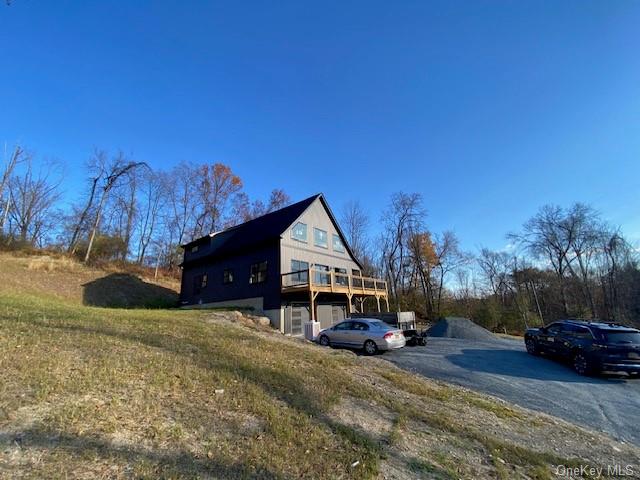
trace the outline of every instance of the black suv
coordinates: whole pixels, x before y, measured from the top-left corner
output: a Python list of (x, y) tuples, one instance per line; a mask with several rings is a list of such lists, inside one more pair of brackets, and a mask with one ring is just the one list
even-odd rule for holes
[(561, 320), (544, 327), (536, 329), (528, 329), (525, 334), (525, 343), (527, 352), (533, 355), (547, 354), (571, 361), (576, 372), (582, 375), (595, 374), (603, 371), (626, 372), (633, 376), (640, 374), (640, 330), (613, 323), (591, 322), (576, 320)]

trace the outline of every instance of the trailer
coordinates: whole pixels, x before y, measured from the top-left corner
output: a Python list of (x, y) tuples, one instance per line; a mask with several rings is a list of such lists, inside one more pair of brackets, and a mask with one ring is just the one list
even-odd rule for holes
[(377, 319), (382, 321), (403, 331), (408, 346), (425, 346), (427, 342), (427, 330), (418, 330), (416, 323), (415, 312), (411, 311), (406, 312), (386, 312), (364, 313), (353, 313), (350, 317), (354, 319), (361, 318), (366, 318)]

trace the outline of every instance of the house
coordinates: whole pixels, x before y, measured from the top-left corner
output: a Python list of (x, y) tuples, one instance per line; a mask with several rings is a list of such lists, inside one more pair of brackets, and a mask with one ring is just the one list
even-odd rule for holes
[(383, 300), (388, 311), (387, 285), (384, 280), (362, 277), (362, 266), (354, 256), (342, 232), (323, 195), (318, 194), (304, 200), (234, 227), (202, 237), (182, 246), (184, 254), (180, 299), (183, 306), (196, 305), (206, 307), (250, 307), (268, 317), (274, 327), (286, 334), (299, 335), (303, 333), (305, 322), (318, 322), (322, 329), (343, 319), (353, 311), (362, 312), (366, 298), (373, 298), (378, 311)]

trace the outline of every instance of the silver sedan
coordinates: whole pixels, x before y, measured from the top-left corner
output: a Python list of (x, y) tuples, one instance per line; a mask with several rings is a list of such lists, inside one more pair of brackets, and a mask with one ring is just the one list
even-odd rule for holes
[(404, 347), (406, 343), (404, 335), (402, 331), (376, 319), (360, 318), (356, 320), (348, 319), (329, 328), (321, 330), (318, 337), (319, 344), (325, 346), (339, 346), (363, 349), (366, 354), (372, 355), (380, 351), (396, 349)]

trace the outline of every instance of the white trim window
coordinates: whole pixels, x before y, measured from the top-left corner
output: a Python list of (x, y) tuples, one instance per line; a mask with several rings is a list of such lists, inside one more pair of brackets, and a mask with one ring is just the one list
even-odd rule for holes
[(314, 244), (315, 246), (327, 249), (328, 247), (328, 237), (327, 232), (318, 228), (314, 228)]
[(298, 241), (302, 242), (307, 243), (307, 225), (301, 222), (297, 222), (291, 230), (291, 238)]
[(332, 246), (334, 251), (336, 252), (343, 253), (345, 252), (345, 248), (340, 236), (337, 234), (333, 234), (332, 239)]
[(264, 283), (267, 279), (267, 260), (262, 262), (256, 263), (251, 265), (249, 283), (252, 284)]

